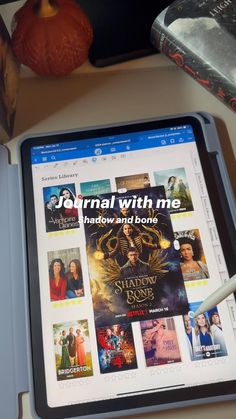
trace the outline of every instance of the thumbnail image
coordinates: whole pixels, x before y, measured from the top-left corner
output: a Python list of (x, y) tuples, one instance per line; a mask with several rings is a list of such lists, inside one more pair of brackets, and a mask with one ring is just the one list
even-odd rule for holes
[(80, 187), (81, 193), (83, 197), (87, 196), (98, 195), (102, 193), (110, 193), (111, 191), (110, 179), (104, 179), (102, 180), (95, 180), (93, 181), (80, 183)]
[(164, 318), (160, 319), (148, 320), (140, 322), (143, 343), (146, 362), (147, 367), (152, 366), (181, 362), (181, 358), (175, 326), (174, 319), (172, 318)]
[(145, 174), (139, 174), (115, 178), (116, 184), (116, 186), (118, 191), (124, 189), (128, 190), (139, 189), (150, 187), (150, 181), (148, 173), (143, 173)]
[(100, 369), (101, 373), (106, 373), (129, 370), (137, 368), (137, 363), (134, 343), (132, 329), (131, 324), (114, 324), (116, 325), (98, 328), (97, 327), (96, 334), (97, 332), (98, 353)]
[[(103, 218), (112, 220), (108, 223), (89, 223), (84, 224), (86, 239), (88, 264), (96, 327), (105, 326), (116, 323), (122, 317), (122, 323), (183, 314), (188, 305), (187, 298), (179, 263), (179, 252), (174, 249), (173, 242), (174, 238), (169, 214), (166, 208), (155, 209), (157, 200), (164, 198), (164, 187), (155, 187), (144, 189), (139, 189), (131, 192), (100, 195), (100, 199), (107, 200), (109, 204), (108, 209), (83, 208), (83, 215), (91, 219), (102, 214)], [(150, 208), (145, 204), (143, 209), (136, 205), (136, 199), (149, 200)], [(132, 208), (121, 208), (121, 202), (132, 202)], [(126, 218), (122, 217), (124, 209), (126, 210)]]
[(166, 198), (170, 199), (171, 201), (175, 199), (179, 199), (181, 203), (180, 208), (176, 209), (170, 209), (170, 213), (182, 212), (193, 211), (193, 206), (186, 176), (185, 169), (183, 168), (176, 168), (174, 169), (170, 169), (157, 172), (154, 172), (154, 176), (156, 185), (163, 185), (165, 189), (166, 194)]
[(88, 320), (79, 320), (65, 323), (54, 324), (53, 327), (55, 362), (58, 381), (74, 378), (78, 378), (92, 376), (93, 374), (90, 344), (88, 325)]
[(190, 313), (183, 315), (183, 319), (186, 335), (186, 340), (191, 360), (201, 360), (216, 357), (226, 356), (227, 352), (221, 321), (217, 307), (215, 307), (208, 311), (194, 318), (193, 314), (201, 304), (201, 302), (190, 303)]
[(183, 231), (174, 233), (175, 239), (178, 243), (180, 257), (181, 263), (180, 261), (181, 270), (183, 275), (184, 281), (188, 281), (199, 280), (209, 278), (209, 274), (207, 265), (201, 242), (199, 230), (194, 228), (193, 230)]
[[(43, 188), (44, 205), (45, 211), (46, 232), (58, 231), (77, 228), (79, 227), (78, 214), (78, 209), (73, 206), (76, 196), (75, 188), (75, 184), (65, 184), (67, 185), (62, 185), (47, 187)], [(64, 206), (65, 201), (66, 201), (66, 206)], [(70, 208), (67, 204), (70, 204)]]
[(50, 284), (50, 297), (51, 301), (57, 301), (66, 299), (77, 298), (84, 296), (83, 276), (81, 266), (80, 250), (77, 248), (71, 248), (73, 249), (68, 249), (53, 251), (48, 252), (49, 286)]

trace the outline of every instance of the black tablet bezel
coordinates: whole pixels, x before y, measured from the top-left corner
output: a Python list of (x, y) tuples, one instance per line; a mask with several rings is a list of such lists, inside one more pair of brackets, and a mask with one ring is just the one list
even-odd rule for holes
[[(198, 118), (191, 116), (182, 116), (180, 117), (147, 121), (95, 129), (83, 131), (45, 135), (26, 139), (21, 145), (21, 157), (22, 169), (26, 234), (29, 304), (31, 346), (32, 352), (32, 363), (35, 409), (38, 415), (50, 419), (102, 413), (124, 410), (128, 413), (130, 409), (187, 401), (219, 396), (223, 396), (236, 394), (236, 380), (192, 387), (169, 390), (165, 393), (165, 388), (161, 391), (156, 392), (140, 394), (136, 393), (132, 396), (119, 397), (119, 403), (114, 399), (98, 401), (74, 405), (51, 408), (47, 405), (45, 371), (43, 349), (40, 297), (39, 287), (36, 234), (33, 188), (31, 164), (31, 147), (47, 144), (101, 137), (131, 132), (158, 129), (186, 125), (191, 125), (193, 129), (213, 210), (227, 265), (230, 275), (236, 272), (236, 254), (235, 243), (233, 239), (236, 235), (234, 225), (227, 201), (222, 181), (218, 173), (214, 154), (208, 153), (205, 142), (202, 126)], [(26, 204), (31, 201), (31, 205)]]

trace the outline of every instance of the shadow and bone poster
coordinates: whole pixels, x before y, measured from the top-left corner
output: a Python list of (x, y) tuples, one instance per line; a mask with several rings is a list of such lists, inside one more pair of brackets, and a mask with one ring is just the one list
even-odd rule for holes
[[(118, 322), (127, 323), (160, 317), (165, 317), (182, 314), (188, 310), (188, 303), (179, 261), (179, 256), (173, 245), (174, 237), (169, 213), (166, 208), (156, 208), (156, 204), (159, 199), (165, 199), (165, 192), (162, 186), (133, 190), (123, 193), (102, 194), (96, 197), (101, 200), (113, 200), (112, 208), (103, 209), (99, 208), (83, 208), (83, 216), (89, 219), (101, 217), (101, 219), (110, 218), (110, 222), (92, 223), (88, 222), (84, 224), (85, 231), (90, 282), (96, 326), (105, 326), (114, 324)], [(125, 199), (132, 201), (132, 208), (121, 208), (120, 202)], [(140, 198), (149, 203), (144, 208), (133, 205)]]

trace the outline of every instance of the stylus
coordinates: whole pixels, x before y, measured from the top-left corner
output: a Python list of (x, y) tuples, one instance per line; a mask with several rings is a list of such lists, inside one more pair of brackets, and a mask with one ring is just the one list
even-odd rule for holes
[(236, 273), (231, 279), (226, 282), (209, 296), (205, 299), (195, 312), (193, 317), (195, 317), (209, 310), (214, 307), (232, 293), (236, 291)]

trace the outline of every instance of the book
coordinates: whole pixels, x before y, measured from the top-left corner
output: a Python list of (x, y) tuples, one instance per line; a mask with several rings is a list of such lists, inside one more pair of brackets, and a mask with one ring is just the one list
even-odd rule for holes
[(151, 30), (151, 40), (154, 46), (169, 57), (172, 61), (186, 72), (200, 84), (224, 103), (233, 111), (236, 112), (236, 0), (207, 0), (196, 2), (193, 0), (177, 0), (158, 15), (153, 24)]
[(10, 37), (4, 22), (0, 14), (0, 142), (7, 142), (11, 137), (13, 133), (14, 120), (15, 116), (17, 95), (18, 91), (19, 81), (19, 72), (20, 66), (13, 54), (11, 47)]

